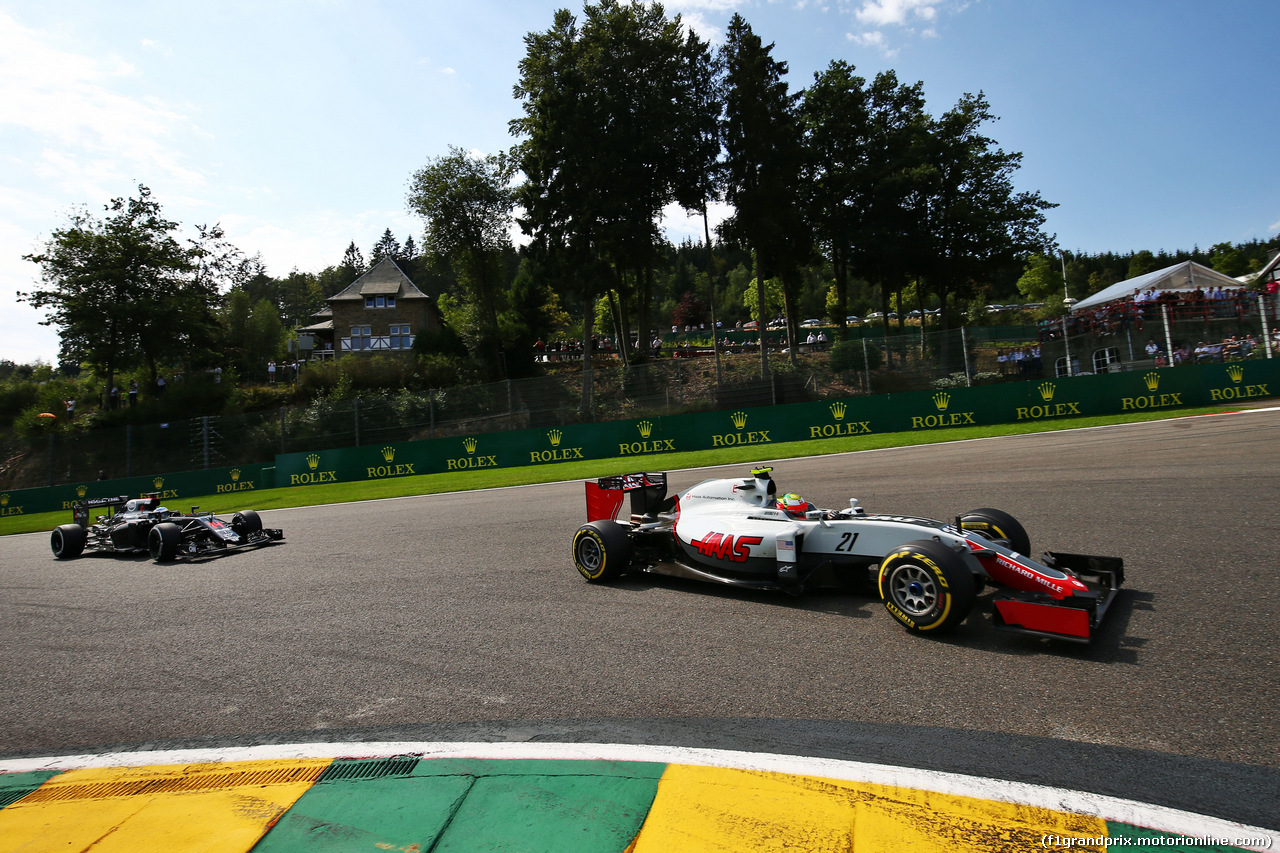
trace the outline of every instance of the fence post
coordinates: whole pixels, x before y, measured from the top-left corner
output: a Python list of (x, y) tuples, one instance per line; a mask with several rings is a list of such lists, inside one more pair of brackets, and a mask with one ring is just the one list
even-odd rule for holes
[(430, 434), (434, 439), (435, 423), (435, 389), (429, 389), (428, 392), (429, 414), (429, 424)]
[(48, 487), (54, 486), (54, 462), (55, 434), (50, 430), (48, 434), (48, 456), (49, 460), (48, 471)]
[(1273, 357), (1264, 293), (1259, 292), (1258, 297), (1258, 305), (1262, 328), (1262, 344), (1268, 360)]
[(286, 441), (285, 437), (286, 421), (286, 408), (281, 406), (280, 413), (280, 451), (283, 455), (286, 451)]
[(1072, 359), (1069, 344), (1069, 314), (1062, 316), (1062, 322), (1064, 351), (1066, 363), (1067, 376), (1075, 376), (1072, 363)]
[(201, 420), (202, 430), (203, 466), (206, 471), (210, 466), (209, 424), (209, 416), (202, 416)]
[(865, 334), (861, 339), (864, 358), (864, 377), (866, 385), (866, 393), (870, 395), (871, 391), (868, 344)]
[(132, 424), (126, 425), (126, 464), (125, 477), (132, 477)]
[(1168, 303), (1161, 302), (1161, 309), (1166, 341), (1166, 366), (1173, 366), (1173, 352), (1168, 307)]
[(962, 352), (966, 382), (966, 387), (972, 387), (972, 379), (971, 381), (972, 372), (970, 367), (967, 338), (967, 327), (962, 324), (961, 329)]
[(354, 407), (353, 411), (354, 415), (354, 423), (355, 439), (354, 443), (356, 447), (360, 447), (360, 406), (359, 399), (357, 396), (354, 400)]

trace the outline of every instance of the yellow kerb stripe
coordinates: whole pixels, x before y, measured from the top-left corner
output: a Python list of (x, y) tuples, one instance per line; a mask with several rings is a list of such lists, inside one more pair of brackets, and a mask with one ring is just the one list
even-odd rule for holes
[(662, 777), (654, 803), (634, 846), (635, 853), (713, 853), (736, 853), (760, 850), (851, 851), (870, 853), (910, 850), (914, 853), (1040, 849), (1043, 837), (1099, 838), (1108, 835), (1104, 820), (1039, 808), (888, 786), (754, 771), (670, 765)]
[(145, 853), (149, 851), (200, 851), (210, 853), (250, 850), (277, 819), (301, 797), (331, 762), (331, 758), (196, 765), (155, 766), (72, 770), (54, 777), (32, 794), (0, 811), (0, 853), (92, 850), (96, 853)]

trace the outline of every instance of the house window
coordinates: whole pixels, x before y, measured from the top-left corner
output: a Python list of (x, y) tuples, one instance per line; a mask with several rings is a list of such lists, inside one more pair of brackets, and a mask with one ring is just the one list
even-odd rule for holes
[(365, 296), (365, 305), (366, 309), (394, 308), (396, 303), (394, 296)]
[(390, 338), (389, 343), (389, 349), (408, 349), (412, 348), (414, 339), (411, 333), (411, 328), (410, 324), (390, 325), (389, 334)]
[(350, 349), (354, 351), (359, 350), (366, 350), (372, 348), (372, 335), (371, 326), (353, 326), (351, 333), (351, 342)]
[(1114, 347), (1095, 350), (1092, 356), (1094, 373), (1104, 373), (1121, 370), (1120, 358), (1120, 354), (1118, 349)]

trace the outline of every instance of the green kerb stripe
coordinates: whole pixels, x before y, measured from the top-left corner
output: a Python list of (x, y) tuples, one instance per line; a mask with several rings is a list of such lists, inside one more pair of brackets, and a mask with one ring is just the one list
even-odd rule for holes
[(420, 849), (437, 851), (510, 849), (583, 853), (624, 850), (637, 835), (651, 807), (665, 764), (645, 762), (534, 760), (420, 759), (410, 770), (403, 758), (389, 773), (386, 758), (347, 762), (310, 788), (253, 849), (255, 853), (355, 851)]

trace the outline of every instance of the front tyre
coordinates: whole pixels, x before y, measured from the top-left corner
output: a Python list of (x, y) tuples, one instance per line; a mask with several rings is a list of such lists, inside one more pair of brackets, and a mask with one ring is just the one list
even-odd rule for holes
[(176, 524), (169, 522), (162, 522), (153, 526), (148, 535), (148, 547), (151, 557), (158, 562), (169, 562), (174, 560), (181, 542), (181, 530)]
[(987, 508), (979, 508), (963, 514), (960, 519), (962, 529), (973, 531), (990, 540), (1004, 544), (1012, 550), (1028, 557), (1031, 549), (1029, 537), (1024, 527), (1010, 514), (999, 509)]
[(945, 546), (930, 540), (917, 540), (900, 545), (882, 561), (879, 574), (879, 594), (886, 608), (892, 616), (910, 631), (941, 634), (952, 630), (965, 619), (973, 607), (976, 595), (973, 574), (958, 555)]
[(231, 524), (232, 529), (242, 540), (263, 529), (261, 520), (257, 512), (253, 510), (244, 510), (236, 513), (233, 517)]
[(612, 580), (623, 574), (631, 564), (632, 545), (626, 526), (614, 521), (593, 521), (579, 528), (573, 538), (572, 548), (575, 565), (582, 576), (590, 582), (602, 582)]
[(54, 529), (51, 534), (51, 550), (57, 559), (72, 559), (81, 555), (87, 541), (87, 531), (78, 524), (64, 524)]

